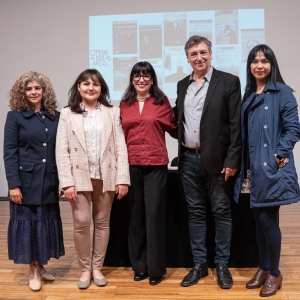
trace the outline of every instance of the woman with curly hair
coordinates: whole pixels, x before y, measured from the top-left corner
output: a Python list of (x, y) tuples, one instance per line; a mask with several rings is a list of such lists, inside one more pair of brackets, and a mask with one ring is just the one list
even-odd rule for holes
[(8, 197), (10, 201), (10, 219), (8, 229), (8, 257), (17, 264), (29, 264), (29, 287), (34, 291), (41, 290), (41, 279), (52, 281), (56, 278), (47, 272), (44, 267), (50, 258), (58, 258), (64, 254), (63, 236), (58, 199), (58, 176), (55, 155), (55, 145), (59, 114), (56, 110), (57, 104), (54, 91), (48, 78), (43, 74), (32, 71), (21, 76), (15, 83), (9, 93), (11, 111), (7, 115), (4, 134), (4, 161), (9, 191)]

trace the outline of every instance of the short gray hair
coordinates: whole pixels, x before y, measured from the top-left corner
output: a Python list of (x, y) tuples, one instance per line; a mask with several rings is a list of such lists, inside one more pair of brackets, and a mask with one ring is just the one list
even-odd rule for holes
[(208, 46), (209, 53), (211, 51), (212, 43), (205, 37), (197, 35), (192, 35), (188, 40), (185, 45), (185, 52), (187, 57), (188, 55), (188, 49), (203, 42)]

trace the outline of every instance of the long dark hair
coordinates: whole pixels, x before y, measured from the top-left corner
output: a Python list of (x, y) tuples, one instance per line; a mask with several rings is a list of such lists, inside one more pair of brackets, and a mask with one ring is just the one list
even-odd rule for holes
[(134, 74), (150, 74), (152, 79), (153, 84), (152, 84), (149, 92), (152, 98), (153, 96), (154, 100), (154, 104), (158, 105), (162, 105), (165, 101), (167, 97), (166, 96), (160, 89), (158, 86), (157, 81), (157, 77), (155, 71), (153, 67), (149, 62), (145, 61), (141, 62), (139, 62), (134, 65), (131, 71), (129, 80), (129, 84), (124, 93), (122, 97), (122, 101), (123, 101), (130, 106), (131, 105), (135, 102), (137, 94), (134, 86), (132, 83)]
[(82, 82), (89, 79), (99, 83), (101, 87), (101, 92), (98, 101), (101, 105), (102, 104), (107, 107), (112, 107), (111, 103), (110, 105), (110, 100), (109, 89), (105, 81), (99, 71), (95, 69), (88, 69), (80, 73), (80, 74), (74, 83), (69, 91), (68, 96), (69, 96), (68, 105), (73, 113), (74, 112), (81, 114), (85, 111), (81, 110), (80, 103), (82, 102), (82, 98), (78, 90), (78, 85)]
[(246, 77), (247, 75), (245, 91), (243, 98), (243, 102), (244, 101), (250, 96), (252, 92), (256, 92), (256, 80), (254, 76), (252, 75), (250, 66), (252, 62), (255, 58), (258, 52), (262, 52), (270, 63), (271, 65), (271, 70), (268, 77), (267, 81), (270, 81), (274, 83), (279, 82), (285, 84), (280, 72), (276, 57), (274, 53), (270, 47), (264, 44), (260, 44), (256, 46), (249, 52), (247, 62)]

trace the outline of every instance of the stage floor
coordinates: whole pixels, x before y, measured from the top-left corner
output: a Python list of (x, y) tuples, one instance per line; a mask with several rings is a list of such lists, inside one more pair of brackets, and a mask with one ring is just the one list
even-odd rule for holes
[[(78, 290), (77, 281), (80, 275), (72, 234), (72, 221), (70, 205), (66, 202), (60, 202), (63, 225), (66, 256), (58, 260), (52, 259), (46, 269), (56, 277), (55, 282), (44, 282), (41, 291), (33, 292), (28, 288), (27, 266), (13, 264), (7, 257), (7, 227), (9, 216), (9, 202), (0, 200), (0, 257), (1, 261), (0, 278), (0, 299), (31, 299), (61, 300), (68, 299), (72, 300), (79, 299), (123, 299), (127, 300), (146, 299), (202, 299), (206, 300), (215, 299), (241, 300), (246, 299), (253, 300), (262, 298), (258, 296), (259, 290), (246, 290), (245, 284), (255, 272), (255, 268), (230, 268), (235, 283), (230, 290), (223, 290), (216, 285), (215, 269), (209, 269), (209, 275), (203, 279), (196, 285), (185, 289), (179, 285), (182, 279), (190, 269), (186, 268), (169, 268), (162, 283), (156, 286), (149, 286), (147, 279), (140, 282), (134, 282), (132, 269), (128, 267), (104, 267), (103, 272), (108, 281), (107, 286), (99, 288), (93, 284), (86, 290)], [(271, 299), (300, 299), (300, 224), (299, 220), (300, 210), (300, 203), (283, 206), (280, 213), (280, 221), (283, 239), (281, 261), (281, 269), (284, 279), (282, 289)]]

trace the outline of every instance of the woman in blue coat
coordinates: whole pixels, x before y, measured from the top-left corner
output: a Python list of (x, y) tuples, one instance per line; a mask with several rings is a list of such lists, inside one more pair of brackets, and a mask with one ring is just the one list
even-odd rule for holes
[(292, 89), (284, 83), (280, 73), (276, 58), (272, 50), (266, 45), (257, 45), (250, 51), (247, 62), (247, 82), (241, 110), (243, 149), (243, 158), (238, 180), (235, 187), (235, 199), (237, 200), (241, 191), (245, 192), (250, 188), (250, 205), (253, 211), (256, 224), (256, 231), (259, 254), (259, 267), (255, 275), (246, 285), (247, 289), (260, 288), (260, 296), (273, 296), (282, 287), (282, 275), (279, 268), (281, 245), (281, 232), (279, 226), (279, 212), (280, 206), (297, 202), (300, 198), (298, 180), (294, 163), (293, 150), (295, 143), (300, 139), (300, 130), (297, 105)]
[(16, 81), (9, 94), (11, 111), (7, 115), (4, 134), (4, 161), (9, 191), (10, 207), (10, 218), (8, 230), (8, 252), (9, 258), (18, 264), (29, 264), (29, 287), (35, 291), (41, 290), (41, 279), (53, 281), (55, 277), (47, 272), (44, 267), (51, 257), (58, 258), (64, 254), (63, 236), (58, 199), (58, 176), (55, 158), (55, 145), (59, 114), (56, 110), (57, 104), (52, 86), (48, 78), (42, 74), (35, 72), (30, 72), (23, 75)]

